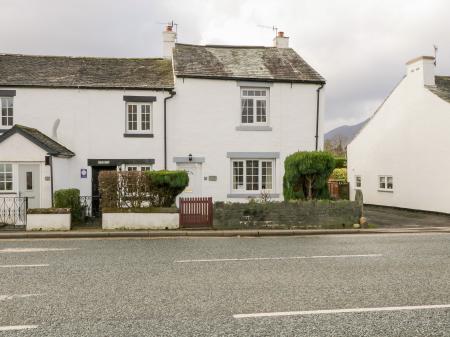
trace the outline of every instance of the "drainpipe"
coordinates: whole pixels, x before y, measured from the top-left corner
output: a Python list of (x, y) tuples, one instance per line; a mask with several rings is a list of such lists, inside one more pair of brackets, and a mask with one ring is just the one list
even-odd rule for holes
[(320, 102), (320, 92), (323, 87), (324, 87), (325, 83), (323, 83), (318, 87), (317, 92), (317, 105), (316, 120), (316, 124), (315, 143), (315, 150), (318, 151), (318, 146), (319, 128), (319, 120)]
[(51, 206), (53, 209), (54, 205), (54, 196), (53, 198), (54, 191), (54, 187), (53, 170), (53, 156), (51, 155), (47, 156), (49, 157), (48, 161), (50, 168), (50, 174), (51, 192)]
[(167, 119), (166, 115), (167, 111), (167, 107), (166, 103), (168, 99), (170, 99), (176, 95), (176, 92), (171, 90), (169, 93), (170, 93), (170, 96), (164, 98), (164, 170), (167, 170)]

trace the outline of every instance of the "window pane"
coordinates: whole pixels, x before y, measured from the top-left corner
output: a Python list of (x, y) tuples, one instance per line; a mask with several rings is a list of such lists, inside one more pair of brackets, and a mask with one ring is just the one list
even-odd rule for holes
[(272, 162), (270, 161), (263, 161), (261, 164), (261, 180), (262, 178), (261, 187), (263, 189), (272, 189)]
[(128, 166), (127, 169), (127, 171), (137, 171), (137, 167), (135, 166)]
[(251, 99), (241, 99), (241, 122), (244, 123), (253, 123), (253, 100)]
[(241, 189), (244, 187), (244, 180), (243, 169), (244, 171), (243, 165), (244, 165), (243, 161), (234, 161), (233, 164), (233, 188), (234, 190)]
[(247, 160), (246, 163), (246, 190), (259, 190), (259, 161), (257, 160)]
[(356, 187), (361, 187), (361, 178), (362, 177), (358, 176), (356, 178)]
[(386, 187), (386, 181), (385, 177), (380, 177), (379, 180), (380, 181), (379, 186), (381, 189), (385, 189)]
[(389, 189), (393, 189), (393, 177), (387, 177), (387, 188)]
[(0, 164), (0, 191), (11, 191), (13, 186), (12, 168), (12, 164)]
[(129, 104), (128, 107), (128, 130), (137, 130), (137, 105), (131, 104)]
[(33, 189), (32, 176), (32, 172), (26, 172), (26, 188), (27, 190), (31, 190)]
[(142, 105), (141, 108), (141, 129), (144, 130), (150, 130), (150, 105)]
[(262, 123), (266, 122), (266, 101), (264, 100), (258, 100), (256, 101), (257, 105), (257, 110), (256, 121), (258, 122), (262, 122)]

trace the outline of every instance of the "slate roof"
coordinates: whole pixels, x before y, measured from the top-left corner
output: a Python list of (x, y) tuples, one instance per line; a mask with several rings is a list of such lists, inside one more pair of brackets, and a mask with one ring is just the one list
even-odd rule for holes
[(428, 89), (442, 99), (450, 103), (450, 76), (435, 76), (435, 86), (428, 86)]
[(43, 56), (39, 56), (12, 54), (0, 54), (0, 86), (27, 86), (50, 87), (100, 88), (152, 89), (170, 89), (174, 87), (172, 65), (170, 60), (159, 58), (111, 58), (89, 57)]
[(76, 154), (36, 129), (16, 124), (10, 129), (6, 131), (0, 135), (0, 143), (16, 133), (20, 134), (26, 138), (46, 151), (51, 155), (59, 157), (72, 157)]
[(274, 82), (300, 82), (325, 83), (325, 79), (308, 64), (291, 48), (261, 47), (233, 46), (216, 46), (210, 45), (204, 46), (184, 44), (176, 44), (173, 57), (175, 75), (179, 77), (205, 78), (224, 79), (258, 80)]

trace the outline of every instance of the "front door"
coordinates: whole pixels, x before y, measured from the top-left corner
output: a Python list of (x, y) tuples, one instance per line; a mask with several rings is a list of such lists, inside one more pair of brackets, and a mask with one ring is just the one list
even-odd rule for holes
[(40, 168), (39, 164), (19, 164), (19, 177), (18, 181), (19, 187), (19, 197), (28, 197), (28, 208), (40, 208)]
[(118, 168), (115, 166), (92, 166), (92, 215), (97, 218), (100, 214), (100, 196), (101, 198), (99, 187), (99, 176), (100, 172), (105, 171), (114, 171)]
[(189, 179), (189, 183), (185, 190), (182, 192), (181, 197), (198, 197), (202, 196), (202, 163), (177, 163), (177, 170), (185, 170), (188, 174)]

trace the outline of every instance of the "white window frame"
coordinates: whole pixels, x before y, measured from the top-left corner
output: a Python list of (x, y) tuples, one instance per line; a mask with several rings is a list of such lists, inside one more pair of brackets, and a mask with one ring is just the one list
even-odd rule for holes
[[(360, 175), (356, 175), (355, 178), (355, 189), (361, 189), (362, 187), (362, 176)], [(359, 180), (359, 187), (358, 184), (358, 178)]]
[[(14, 98), (12, 97), (7, 97), (1, 96), (0, 99), (0, 126), (8, 128), (13, 126), (14, 124)], [(11, 102), (11, 106), (9, 106), (8, 102)], [(6, 117), (6, 123), (3, 122)], [(9, 123), (9, 119), (11, 119), (11, 123)]]
[[(393, 176), (391, 175), (379, 175), (378, 178), (378, 191), (391, 192), (395, 191), (394, 190), (394, 185)], [(391, 187), (388, 187), (388, 180), (391, 179)], [(382, 182), (382, 179), (384, 179), (384, 187), (381, 186)]]
[[(125, 109), (125, 120), (126, 120), (125, 124), (126, 134), (153, 134), (153, 104), (150, 102), (126, 102)], [(136, 106), (136, 115), (137, 113), (136, 120), (136, 130), (130, 129), (129, 124), (129, 106)], [(145, 106), (149, 106), (149, 129), (142, 129), (143, 117), (143, 113), (142, 108)]]
[[(241, 193), (245, 194), (254, 193), (256, 196), (262, 192), (266, 192), (271, 193), (275, 192), (275, 186), (276, 176), (275, 172), (276, 164), (276, 159), (268, 159), (246, 158), (240, 158), (238, 159), (231, 159), (230, 163), (231, 169), (231, 184), (230, 188), (232, 193)], [(247, 161), (258, 161), (258, 189), (255, 190), (251, 189), (247, 189)], [(270, 162), (272, 166), (271, 167), (272, 172), (271, 175), (271, 188), (262, 188), (262, 166), (264, 162)], [(242, 168), (243, 172), (242, 183), (242, 188), (235, 188), (234, 179), (234, 164), (239, 162), (243, 163)]]
[(142, 171), (140, 172), (148, 171), (152, 170), (152, 165), (148, 164), (127, 164), (124, 169), (126, 172), (133, 171)]
[[(240, 87), (240, 114), (239, 116), (240, 124), (245, 126), (246, 125), (266, 126), (269, 125), (270, 111), (269, 106), (270, 108), (269, 99), (270, 92), (269, 88), (263, 87)], [(243, 121), (243, 101), (244, 99), (248, 100), (252, 100), (253, 107), (252, 118), (252, 122)], [(258, 101), (265, 101), (265, 121), (257, 121), (258, 116), (257, 111), (258, 107), (257, 106)], [(262, 94), (260, 95), (248, 95), (252, 92), (258, 92)], [(265, 95), (262, 95), (263, 91)]]
[[(14, 192), (14, 169), (13, 164), (9, 163), (0, 163), (0, 193), (7, 193)], [(10, 189), (6, 188), (6, 183), (11, 183), (11, 187)], [(11, 176), (11, 177), (9, 180), (6, 176), (9, 172)], [(10, 169), (11, 170), (6, 170), (6, 169), (9, 165)]]

